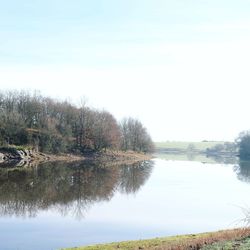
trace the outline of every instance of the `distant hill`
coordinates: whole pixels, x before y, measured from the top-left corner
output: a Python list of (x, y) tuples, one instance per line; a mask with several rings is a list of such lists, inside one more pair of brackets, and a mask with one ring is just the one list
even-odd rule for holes
[(200, 160), (202, 161), (206, 161), (207, 157), (211, 157), (216, 158), (216, 161), (220, 161), (223, 159), (225, 162), (225, 159), (234, 158), (238, 153), (237, 145), (233, 142), (217, 141), (211, 141), (191, 142), (169, 141), (163, 142), (155, 142), (156, 155), (158, 154), (167, 159), (172, 158), (170, 159), (179, 158), (185, 156), (186, 158), (191, 159), (197, 158), (198, 154), (201, 158), (202, 155), (206, 157), (206, 160)]
[(178, 141), (166, 141), (164, 142), (155, 142), (155, 145), (156, 149), (167, 149), (173, 151), (205, 151), (209, 148), (212, 148), (219, 144), (222, 145), (226, 142), (222, 141), (208, 141), (194, 142), (190, 142), (184, 141), (186, 142)]

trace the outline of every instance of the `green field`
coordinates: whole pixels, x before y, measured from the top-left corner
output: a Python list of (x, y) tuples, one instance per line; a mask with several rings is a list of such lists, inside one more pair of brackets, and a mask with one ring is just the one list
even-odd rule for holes
[(218, 162), (215, 159), (207, 157), (206, 155), (202, 154), (189, 155), (187, 154), (178, 154), (166, 153), (168, 154), (160, 153), (155, 153), (154, 156), (161, 159), (171, 161), (193, 161), (198, 162), (209, 163), (213, 164)]
[(172, 149), (185, 150), (191, 145), (193, 145), (194, 148), (199, 151), (203, 151), (209, 148), (213, 147), (218, 144), (224, 144), (224, 142), (222, 141), (211, 141), (193, 142), (189, 142), (171, 141), (166, 141), (164, 142), (155, 142), (155, 145), (157, 149)]

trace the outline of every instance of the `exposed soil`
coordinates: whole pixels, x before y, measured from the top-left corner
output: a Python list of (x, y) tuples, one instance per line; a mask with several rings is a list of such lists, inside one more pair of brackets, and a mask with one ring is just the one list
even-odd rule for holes
[(18, 150), (14, 148), (0, 148), (0, 167), (9, 167), (13, 166), (18, 167), (24, 167), (36, 165), (40, 163), (58, 161), (63, 161), (67, 162), (80, 161), (100, 163), (104, 165), (110, 166), (122, 164), (130, 164), (146, 160), (150, 160), (153, 156), (147, 154), (130, 151), (125, 152), (121, 151), (113, 151), (109, 150), (101, 152), (84, 154), (77, 154), (79, 155), (73, 154), (46, 154), (38, 152), (31, 150)]

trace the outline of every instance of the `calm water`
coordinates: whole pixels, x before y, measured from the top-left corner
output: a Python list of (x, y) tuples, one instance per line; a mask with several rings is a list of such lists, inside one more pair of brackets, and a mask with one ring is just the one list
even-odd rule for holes
[(0, 169), (0, 250), (44, 250), (106, 242), (154, 237), (188, 233), (194, 233), (235, 227), (241, 225), (244, 215), (241, 207), (250, 207), (250, 163), (230, 164), (212, 164), (189, 161), (171, 161), (158, 159), (130, 166), (113, 167), (105, 168), (101, 166), (89, 166), (78, 163), (63, 165), (58, 163), (48, 164), (25, 170)]

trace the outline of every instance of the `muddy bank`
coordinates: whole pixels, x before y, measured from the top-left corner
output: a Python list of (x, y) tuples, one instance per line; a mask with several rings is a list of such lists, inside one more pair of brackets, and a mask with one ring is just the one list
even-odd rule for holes
[(74, 161), (82, 161), (94, 163), (98, 163), (109, 166), (117, 165), (122, 164), (130, 164), (146, 160), (150, 160), (153, 156), (141, 153), (137, 153), (132, 151), (125, 152), (121, 151), (113, 151), (109, 150), (101, 152), (90, 153), (81, 155), (71, 154), (58, 154), (56, 155), (46, 154), (32, 150), (26, 149), (18, 149), (9, 147), (11, 148), (0, 148), (0, 167), (22, 167), (33, 166), (44, 162), (63, 161), (67, 162)]
[(0, 148), (0, 167), (10, 167), (15, 166), (19, 167), (36, 165), (43, 162), (56, 161), (77, 161), (84, 160), (84, 157), (82, 156), (67, 154), (54, 155), (46, 154), (32, 150), (28, 149), (18, 149), (10, 147), (8, 148)]
[(102, 164), (110, 166), (122, 164), (131, 164), (152, 159), (152, 155), (141, 153), (130, 151), (112, 151), (108, 150), (104, 152), (99, 152), (91, 154), (88, 154), (84, 156), (84, 161), (89, 162), (102, 163)]

